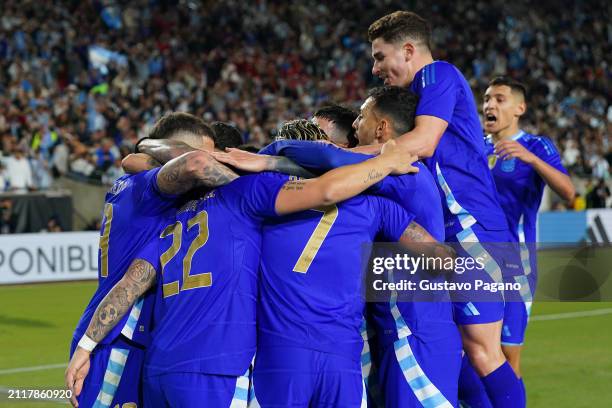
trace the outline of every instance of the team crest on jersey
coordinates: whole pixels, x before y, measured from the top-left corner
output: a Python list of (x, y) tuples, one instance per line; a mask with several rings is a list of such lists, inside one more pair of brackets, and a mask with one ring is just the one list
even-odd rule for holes
[(125, 180), (119, 180), (115, 182), (111, 188), (110, 187), (109, 193), (115, 195), (119, 194), (122, 191), (128, 186), (128, 180), (124, 179)]
[(504, 172), (512, 172), (515, 170), (516, 164), (516, 158), (511, 158), (513, 159), (505, 160), (503, 161), (501, 165), (501, 170)]
[(497, 162), (498, 158), (498, 156), (494, 154), (488, 156), (488, 166), (491, 171), (495, 166)]

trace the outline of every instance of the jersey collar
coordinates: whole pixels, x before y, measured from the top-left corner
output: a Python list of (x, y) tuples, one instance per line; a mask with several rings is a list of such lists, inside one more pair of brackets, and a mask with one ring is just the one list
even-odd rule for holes
[(523, 137), (526, 133), (525, 131), (521, 130), (519, 132), (511, 137), (511, 141), (512, 140), (516, 141)]

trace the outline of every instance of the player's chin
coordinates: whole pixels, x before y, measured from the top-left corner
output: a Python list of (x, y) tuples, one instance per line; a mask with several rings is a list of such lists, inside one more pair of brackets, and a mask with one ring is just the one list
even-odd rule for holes
[(497, 127), (496, 123), (489, 123), (485, 122), (484, 125), (484, 129), (486, 133), (496, 133), (498, 130), (498, 125)]

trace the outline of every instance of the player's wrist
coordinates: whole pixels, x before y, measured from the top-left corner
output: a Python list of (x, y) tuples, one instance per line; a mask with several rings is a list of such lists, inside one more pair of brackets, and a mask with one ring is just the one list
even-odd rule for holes
[(80, 340), (78, 344), (78, 347), (90, 353), (94, 350), (98, 343), (96, 342), (85, 334), (84, 334)]

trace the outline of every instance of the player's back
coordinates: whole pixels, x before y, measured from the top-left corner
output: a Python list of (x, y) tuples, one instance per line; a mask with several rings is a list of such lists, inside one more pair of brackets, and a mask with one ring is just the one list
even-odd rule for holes
[[(106, 194), (100, 238), (98, 257), (99, 284), (74, 333), (72, 350), (85, 332), (95, 310), (101, 301), (123, 276), (140, 249), (158, 232), (162, 221), (173, 209), (176, 202), (174, 197), (165, 195), (158, 190), (155, 182), (159, 168), (132, 175), (126, 175), (118, 179)], [(110, 344), (121, 334), (133, 341), (144, 345), (148, 343), (154, 297), (152, 293), (144, 296), (101, 342), (101, 344)]]
[(242, 177), (225, 186), (213, 190), (202, 198), (185, 203), (165, 225), (151, 254), (145, 254), (144, 258), (161, 269), (161, 290), (159, 302), (160, 320), (153, 332), (146, 363), (146, 377), (169, 372), (198, 372), (223, 375), (243, 375), (254, 355), (256, 341), (255, 312), (257, 293), (257, 275), (259, 266), (262, 216), (274, 216), (274, 199), (287, 178), (265, 175)]
[(472, 92), (465, 78), (457, 68), (445, 61), (436, 61), (417, 72), (410, 88), (421, 97), (415, 114), (435, 116), (446, 121), (448, 126), (441, 138), (433, 156), (424, 161), (436, 179), (443, 200), (446, 223), (446, 237), (453, 235), (466, 228), (473, 216), (485, 229), (498, 230), (506, 229), (503, 213), (495, 195), (495, 185), (487, 166), (484, 144), (482, 138), (483, 133)]
[(360, 332), (364, 306), (362, 290), (363, 280), (363, 271), (370, 253), (368, 244), (372, 242), (378, 234), (386, 240), (397, 241), (412, 219), (403, 209), (393, 202), (381, 197), (363, 195), (324, 209), (310, 210), (271, 222), (266, 222), (263, 229), (262, 260), (260, 283), (260, 301), (258, 305), (258, 346), (274, 346), (291, 345), (331, 353), (340, 354), (358, 360), (362, 349), (362, 338)]

